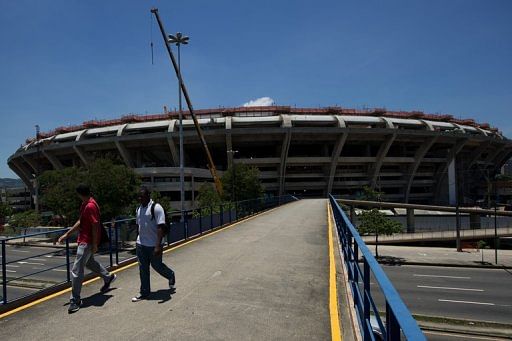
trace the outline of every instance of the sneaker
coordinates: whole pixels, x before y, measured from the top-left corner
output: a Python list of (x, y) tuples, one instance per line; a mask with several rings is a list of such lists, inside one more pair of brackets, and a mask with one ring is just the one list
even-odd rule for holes
[(173, 271), (171, 279), (169, 281), (169, 289), (174, 290), (175, 288), (175, 275)]
[(103, 293), (107, 292), (110, 288), (110, 285), (116, 280), (117, 276), (116, 274), (112, 274), (109, 280), (105, 281), (104, 285), (101, 287), (100, 292)]
[(147, 295), (138, 294), (137, 296), (133, 297), (131, 301), (133, 302), (137, 302), (145, 299), (149, 296)]
[(78, 302), (78, 303), (72, 300), (71, 302), (70, 300), (70, 304), (68, 308), (68, 313), (71, 314), (78, 311), (79, 310), (82, 303), (82, 302), (81, 298)]

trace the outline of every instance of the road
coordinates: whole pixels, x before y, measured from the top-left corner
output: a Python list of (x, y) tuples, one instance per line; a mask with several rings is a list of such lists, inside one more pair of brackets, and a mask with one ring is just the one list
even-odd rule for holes
[(504, 323), (511, 323), (512, 317), (512, 271), (497, 269), (460, 268), (421, 266), (383, 266), (386, 273), (413, 314), (445, 317)]
[[(6, 277), (10, 280), (20, 278), (20, 280), (29, 281), (37, 285), (44, 283), (56, 284), (65, 281), (67, 277), (65, 249), (59, 248), (28, 246), (14, 246), (8, 245), (6, 248)], [(34, 292), (34, 289), (21, 287), (14, 283), (7, 286), (7, 297), (9, 301), (26, 295)], [(105, 265), (109, 265), (109, 255), (104, 253), (97, 256), (99, 261)], [(119, 252), (119, 261), (134, 256), (127, 251)], [(71, 253), (70, 258), (71, 267), (74, 258), (74, 253)], [(0, 284), (4, 281), (0, 271)], [(0, 262), (3, 261), (1, 254), (0, 256)], [(0, 289), (0, 298), (3, 292)]]

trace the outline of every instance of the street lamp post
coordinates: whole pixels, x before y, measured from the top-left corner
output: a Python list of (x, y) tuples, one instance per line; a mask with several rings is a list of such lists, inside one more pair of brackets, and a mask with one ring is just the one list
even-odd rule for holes
[(34, 188), (35, 196), (35, 209), (36, 213), (39, 213), (40, 209), (39, 204), (39, 182), (38, 178), (40, 171), (39, 167), (40, 159), (40, 127), (39, 125), (35, 125), (36, 132), (37, 150), (37, 159), (38, 157), (37, 163), (37, 167), (36, 165), (37, 170), (35, 170)]
[(183, 35), (180, 31), (174, 35), (168, 35), (168, 42), (177, 46), (178, 52), (178, 77), (179, 85), (178, 83), (179, 93), (179, 151), (180, 173), (180, 184), (181, 222), (185, 221), (184, 220), (184, 203), (185, 199), (184, 190), (184, 162), (183, 139), (183, 126), (182, 121), (183, 117), (182, 106), (182, 91), (181, 87), (182, 79), (181, 75), (180, 54), (180, 46), (188, 44), (189, 37)]

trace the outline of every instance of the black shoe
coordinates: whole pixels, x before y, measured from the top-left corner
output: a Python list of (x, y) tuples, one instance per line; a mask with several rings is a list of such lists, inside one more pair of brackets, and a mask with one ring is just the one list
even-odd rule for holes
[(70, 301), (70, 304), (68, 308), (68, 313), (71, 314), (77, 312), (79, 310), (82, 303), (82, 302), (81, 298), (78, 302), (73, 301)]
[(171, 290), (175, 289), (175, 275), (173, 271), (172, 276), (169, 280), (169, 287)]
[(147, 295), (138, 294), (137, 296), (133, 297), (131, 301), (133, 302), (137, 302), (145, 299), (149, 296)]
[(102, 287), (101, 286), (100, 292), (103, 293), (107, 292), (110, 288), (110, 285), (116, 280), (117, 276), (116, 274), (112, 274), (109, 280), (106, 281)]

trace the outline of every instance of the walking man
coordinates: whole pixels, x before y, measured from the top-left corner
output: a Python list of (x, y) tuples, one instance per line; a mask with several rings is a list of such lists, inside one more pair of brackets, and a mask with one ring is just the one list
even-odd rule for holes
[(137, 302), (148, 297), (150, 293), (150, 277), (149, 266), (151, 265), (154, 270), (168, 280), (169, 288), (173, 292), (175, 283), (175, 275), (173, 271), (162, 262), (162, 241), (167, 229), (165, 214), (164, 210), (161, 205), (151, 200), (149, 190), (145, 187), (141, 187), (139, 194), (139, 200), (141, 205), (137, 208), (136, 215), (136, 219), (139, 229), (139, 234), (136, 243), (136, 253), (138, 259), (141, 285), (139, 294), (132, 298), (132, 302)]
[(91, 195), (89, 187), (85, 184), (81, 184), (75, 189), (82, 201), (79, 220), (66, 233), (59, 238), (59, 243), (63, 243), (72, 233), (78, 230), (78, 234), (77, 243), (78, 245), (75, 262), (71, 271), (72, 289), (68, 313), (73, 313), (79, 310), (82, 302), (80, 296), (84, 274), (84, 266), (103, 277), (104, 284), (99, 291), (103, 293), (107, 291), (112, 283), (116, 278), (116, 274), (111, 274), (99, 263), (94, 258), (94, 254), (97, 252), (100, 239), (100, 215), (99, 206)]

